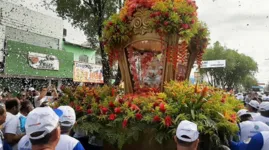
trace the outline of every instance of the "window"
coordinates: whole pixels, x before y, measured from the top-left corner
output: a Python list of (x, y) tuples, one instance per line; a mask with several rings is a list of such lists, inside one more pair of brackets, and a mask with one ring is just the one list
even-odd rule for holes
[(79, 61), (82, 62), (88, 63), (88, 56), (86, 55), (82, 55), (80, 56), (79, 57)]

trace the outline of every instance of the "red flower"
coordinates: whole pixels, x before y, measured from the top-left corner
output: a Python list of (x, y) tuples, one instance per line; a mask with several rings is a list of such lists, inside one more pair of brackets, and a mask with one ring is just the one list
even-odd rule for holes
[(109, 103), (109, 107), (114, 108), (115, 106), (113, 102), (111, 100)]
[(113, 22), (109, 22), (108, 25), (111, 26), (113, 25)]
[(114, 109), (114, 111), (116, 114), (120, 114), (121, 113), (121, 109), (118, 107)]
[(70, 105), (72, 107), (76, 106), (75, 105), (74, 102), (70, 102), (69, 106)]
[(185, 29), (189, 29), (189, 25), (187, 24), (182, 24), (182, 28)]
[(114, 98), (116, 91), (113, 87), (111, 90), (111, 94)]
[(119, 101), (119, 103), (123, 104), (124, 102), (124, 100), (122, 99), (117, 100)]
[(164, 23), (165, 26), (168, 26), (169, 24), (168, 20), (167, 22), (166, 20)]
[(160, 16), (161, 14), (161, 12), (156, 12), (155, 14), (156, 16)]
[(131, 110), (136, 111), (141, 109), (137, 106), (138, 105), (133, 104), (131, 104), (131, 108), (130, 106)]
[(154, 108), (160, 105), (156, 102), (155, 102), (153, 106)]
[(165, 15), (168, 19), (169, 16), (169, 13), (167, 12), (166, 11)]
[(170, 116), (166, 116), (165, 119), (165, 125), (166, 127), (170, 127), (172, 124), (172, 120)]
[(153, 121), (156, 122), (160, 122), (161, 120), (159, 116), (154, 116)]
[(93, 111), (90, 109), (88, 109), (87, 112), (87, 114), (91, 114)]
[(195, 20), (193, 20), (192, 19), (191, 24), (194, 24), (195, 22)]
[(151, 16), (149, 17), (154, 18), (156, 16), (155, 13), (153, 13), (149, 15)]
[(83, 109), (81, 106), (76, 106), (76, 111), (81, 112)]
[(125, 128), (127, 127), (128, 121), (129, 120), (125, 119), (124, 120), (122, 124), (122, 127)]
[(105, 107), (102, 107), (101, 110), (102, 114), (106, 114), (108, 111), (109, 110)]
[(160, 111), (164, 113), (166, 111), (165, 104), (164, 103), (160, 103), (159, 108), (160, 106)]
[(116, 118), (116, 114), (111, 114), (110, 113), (109, 118), (110, 121), (114, 121)]
[(136, 115), (136, 119), (139, 120), (141, 120), (143, 118), (142, 114), (138, 113)]

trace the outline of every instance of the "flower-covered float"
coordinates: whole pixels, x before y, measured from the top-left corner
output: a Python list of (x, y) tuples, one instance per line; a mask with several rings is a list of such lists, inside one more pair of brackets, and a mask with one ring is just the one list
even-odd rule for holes
[(192, 85), (184, 80), (188, 79), (193, 65), (195, 61), (201, 66), (202, 56), (207, 46), (208, 38), (208, 31), (205, 25), (198, 21), (195, 1), (187, 0), (126, 0), (125, 4), (119, 13), (112, 16), (109, 20), (104, 23), (103, 42), (105, 48), (108, 54), (111, 66), (118, 61), (124, 83), (124, 94), (121, 94), (117, 88), (107, 86), (95, 88), (90, 88), (83, 86), (75, 88), (67, 87), (63, 89), (65, 94), (60, 101), (59, 105), (71, 105), (76, 111), (78, 118), (76, 129), (82, 130), (103, 140), (105, 149), (120, 149), (133, 150), (137, 149), (141, 150), (152, 149), (156, 150), (175, 149), (175, 144), (172, 140), (179, 122), (186, 119), (197, 123), (200, 133), (200, 149), (210, 150), (217, 149), (221, 145), (227, 145), (230, 137), (238, 132), (236, 112), (244, 106), (232, 96), (221, 90), (202, 84)]

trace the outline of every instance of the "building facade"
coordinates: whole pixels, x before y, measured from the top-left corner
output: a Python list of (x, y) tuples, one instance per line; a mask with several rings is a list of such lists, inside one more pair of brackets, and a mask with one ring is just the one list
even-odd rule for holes
[(51, 84), (51, 82), (60, 86), (61, 84), (61, 80), (68, 79), (72, 79), (73, 57), (74, 57), (73, 53), (63, 51), (62, 45), (63, 33), (63, 21), (28, 9), (18, 5), (0, 0), (0, 73), (0, 86), (12, 86), (12, 81), (16, 82), (14, 85), (22, 84), (24, 88), (26, 83), (29, 86), (38, 86), (38, 81), (42, 85)]

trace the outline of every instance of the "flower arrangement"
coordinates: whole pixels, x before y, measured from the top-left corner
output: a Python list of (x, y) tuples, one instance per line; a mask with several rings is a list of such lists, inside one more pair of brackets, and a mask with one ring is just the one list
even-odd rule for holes
[[(134, 17), (133, 15), (140, 9), (146, 9), (150, 10), (150, 18), (148, 19), (147, 26), (154, 31), (160, 35), (161, 41), (165, 40), (163, 39), (165, 35), (169, 35), (174, 34), (178, 35), (183, 42), (183, 45), (179, 46), (169, 47), (167, 49), (167, 60), (173, 63), (175, 68), (177, 62), (184, 61), (184, 59), (187, 55), (187, 47), (189, 42), (198, 32), (202, 24), (198, 21), (197, 14), (197, 8), (195, 1), (189, 0), (127, 0), (124, 6), (119, 13), (114, 15), (108, 20), (104, 22), (104, 29), (102, 38), (105, 49), (109, 56), (110, 61), (110, 65), (112, 65), (114, 61), (118, 59), (120, 47), (126, 45), (134, 33), (130, 25)], [(207, 37), (207, 35), (201, 34), (199, 36), (203, 36)]]
[(138, 94), (121, 95), (117, 95), (115, 89), (107, 86), (90, 89), (86, 87), (78, 87), (74, 90), (67, 88), (63, 90), (65, 94), (60, 101), (60, 105), (69, 105), (75, 109), (78, 116), (78, 123), (76, 128), (80, 128), (90, 134), (94, 134), (98, 133), (99, 137), (112, 145), (116, 145), (120, 148), (129, 143), (138, 140), (144, 134), (149, 132), (156, 141), (161, 144), (168, 140), (172, 140), (179, 122), (186, 119), (197, 123), (200, 132), (203, 136), (210, 137), (210, 145), (217, 146), (221, 144), (227, 144), (227, 140), (231, 135), (235, 135), (238, 131), (236, 113), (240, 109), (244, 106), (232, 96), (221, 90), (210, 87), (203, 84), (199, 85), (191, 85), (187, 82), (177, 82), (173, 81), (166, 84), (163, 94), (151, 92)]

